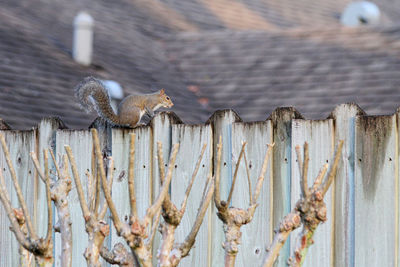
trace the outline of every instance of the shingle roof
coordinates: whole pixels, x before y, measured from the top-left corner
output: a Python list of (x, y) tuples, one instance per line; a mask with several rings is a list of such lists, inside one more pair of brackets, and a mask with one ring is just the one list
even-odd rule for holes
[[(399, 73), (400, 4), (387, 0), (377, 3), (384, 13), (381, 28), (344, 29), (339, 26), (339, 14), (350, 1), (272, 0), (265, 1), (257, 0), (236, 1), (218, 0), (190, 0), (186, 1), (170, 0), (119, 0), (111, 1), (77, 0), (66, 1), (36, 0), (9, 1), (3, 1), (0, 11), (0, 116), (14, 128), (29, 128), (43, 117), (60, 116), (70, 128), (87, 127), (96, 116), (83, 113), (79, 108), (73, 96), (73, 88), (83, 77), (90, 75), (116, 80), (123, 86), (126, 93), (145, 93), (164, 86), (175, 102), (174, 111), (186, 122), (204, 122), (216, 108), (235, 108), (245, 120), (265, 119), (275, 107), (293, 105), (308, 117), (325, 117), (337, 103), (356, 102), (370, 113), (391, 113), (397, 108), (400, 99), (398, 95)], [(93, 66), (83, 67), (71, 60), (72, 24), (74, 16), (81, 10), (87, 10), (95, 19), (95, 37)]]
[[(175, 103), (174, 110), (183, 119), (190, 122), (197, 119), (196, 114), (200, 114), (202, 109), (191, 92), (182, 89), (183, 85), (177, 75), (172, 75), (159, 42), (142, 32), (141, 24), (144, 16), (137, 12), (134, 6), (123, 1), (113, 4), (106, 1), (31, 1), (6, 1), (0, 12), (0, 117), (4, 118), (13, 128), (25, 128), (33, 126), (43, 117), (52, 115), (61, 117), (69, 127), (87, 127), (96, 116), (86, 114), (80, 110), (73, 95), (73, 87), (88, 74), (118, 81), (123, 87), (127, 94), (138, 93), (146, 93), (164, 87)], [(93, 66), (83, 67), (71, 60), (72, 28), (73, 17), (82, 9), (89, 9), (96, 22)], [(186, 111), (192, 109), (195, 113), (189, 116)]]
[(265, 119), (269, 113), (279, 106), (294, 106), (307, 117), (316, 118), (326, 117), (338, 103), (356, 102), (369, 113), (393, 113), (400, 104), (400, 27), (380, 29), (343, 29), (296, 31), (282, 33), (221, 31), (208, 33), (185, 33), (171, 36), (167, 49), (170, 62), (177, 66), (177, 71), (183, 73), (188, 90), (194, 91), (200, 98), (207, 98), (209, 114), (216, 109), (234, 107), (244, 120), (258, 120)]

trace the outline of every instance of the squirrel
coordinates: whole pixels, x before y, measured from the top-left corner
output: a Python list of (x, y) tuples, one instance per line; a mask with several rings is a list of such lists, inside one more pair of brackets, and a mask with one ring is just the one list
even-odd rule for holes
[(174, 105), (172, 101), (168, 95), (166, 95), (164, 89), (162, 89), (157, 92), (152, 94), (136, 95), (130, 95), (124, 98), (118, 107), (118, 114), (115, 113), (111, 105), (111, 100), (107, 90), (101, 81), (93, 77), (86, 77), (81, 83), (76, 86), (75, 91), (75, 95), (79, 102), (82, 108), (88, 112), (95, 110), (97, 111), (98, 115), (114, 125), (136, 127), (140, 125), (139, 123), (142, 117), (146, 113), (153, 118), (154, 114), (154, 111), (161, 107), (170, 108)]

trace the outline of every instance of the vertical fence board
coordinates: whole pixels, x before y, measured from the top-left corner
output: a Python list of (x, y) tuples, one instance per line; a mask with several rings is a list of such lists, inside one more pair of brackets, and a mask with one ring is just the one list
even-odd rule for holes
[(335, 120), (335, 144), (340, 140), (344, 140), (344, 142), (341, 159), (339, 164), (335, 181), (335, 257), (334, 262), (336, 267), (345, 266), (354, 266), (354, 180), (355, 165), (354, 158), (355, 134), (355, 120), (357, 115), (363, 114), (363, 112), (356, 104), (344, 104), (336, 107), (332, 113), (332, 115)]
[[(291, 158), (292, 133), (291, 129), (292, 119), (298, 119), (302, 118), (301, 114), (297, 112), (294, 108), (278, 108), (271, 114), (270, 118), (273, 124), (273, 137), (275, 145), (274, 145), (272, 161), (273, 163), (273, 216), (273, 229), (279, 227), (280, 222), (284, 216), (290, 212), (291, 205), (290, 200), (291, 176), (292, 156)], [(275, 266), (283, 267), (287, 267), (287, 261), (290, 256), (290, 236), (281, 251), (275, 263)]]
[[(292, 125), (292, 163), (291, 202), (293, 208), (300, 196), (300, 177), (295, 150), (295, 146), (300, 145), (303, 149), (304, 141), (309, 143), (309, 160), (308, 183), (311, 186), (320, 169), (326, 162), (331, 163), (334, 151), (334, 143), (333, 145), (334, 133), (333, 120), (328, 119), (319, 121), (307, 120), (293, 120)], [(331, 266), (333, 262), (332, 256), (334, 237), (333, 239), (334, 209), (332, 195), (332, 186), (325, 196), (325, 201), (327, 208), (327, 213), (328, 221), (318, 227), (314, 235), (314, 245), (310, 247), (303, 266)], [(290, 247), (291, 245), (291, 253), (298, 241), (298, 236), (300, 228), (293, 232)]]
[[(177, 229), (175, 242), (183, 242), (185, 238), (189, 233), (196, 219), (197, 212), (200, 205), (203, 189), (212, 166), (212, 133), (210, 125), (182, 125), (178, 124), (172, 126), (172, 144), (180, 143), (179, 150), (175, 164), (176, 168), (174, 169), (173, 178), (171, 182), (171, 199), (179, 209), (183, 200), (186, 189), (190, 181), (203, 145), (207, 143), (207, 147), (203, 157), (187, 203), (187, 207), (182, 219), (181, 223)], [(209, 235), (210, 225), (210, 208), (204, 217), (203, 222), (196, 238), (196, 242), (193, 247), (188, 256), (181, 261), (180, 266), (210, 266), (210, 239)]]
[(396, 239), (397, 229), (395, 224), (396, 218), (397, 181), (398, 177), (396, 172), (397, 156), (397, 140), (396, 115), (391, 116), (361, 116), (356, 118), (356, 129), (355, 158), (356, 162), (355, 179), (355, 266), (395, 266), (396, 260)]
[[(92, 136), (89, 130), (56, 130), (56, 151), (57, 161), (61, 161), (60, 156), (66, 153), (63, 145), (69, 145), (71, 148), (75, 158), (78, 170), (85, 195), (85, 199), (87, 200), (87, 178), (85, 173), (88, 169), (92, 173), (91, 167), (92, 155)], [(86, 262), (83, 254), (88, 242), (87, 235), (85, 229), (85, 225), (76, 188), (75, 181), (72, 184), (72, 189), (69, 194), (68, 200), (71, 213), (73, 246), (72, 253), (72, 266), (85, 266)], [(61, 238), (57, 233), (54, 246), (60, 251), (61, 245)], [(57, 252), (58, 255), (61, 252)]]
[[(170, 154), (172, 138), (171, 135), (171, 128), (173, 124), (181, 123), (181, 120), (172, 112), (160, 112), (152, 119), (151, 124), (153, 135), (152, 145), (153, 151), (152, 174), (152, 203), (158, 195), (160, 187), (160, 179), (158, 163), (157, 150), (157, 142), (161, 142), (163, 146), (163, 157), (165, 162), (168, 162)], [(159, 247), (160, 243), (161, 235), (157, 230), (153, 243), (153, 265), (157, 266), (156, 265), (157, 261), (157, 251)]]
[[(62, 126), (62, 122), (55, 118), (48, 118), (43, 120), (39, 123), (37, 132), (38, 137), (37, 154), (42, 170), (44, 169), (43, 149), (47, 149), (51, 150), (55, 153), (56, 146), (55, 139), (55, 131)], [(38, 176), (39, 175), (35, 174), (35, 180), (37, 184), (37, 189), (35, 195), (35, 206), (36, 204), (34, 219), (36, 227), (38, 230), (39, 236), (45, 236), (47, 229), (47, 223), (45, 223), (46, 217), (42, 215), (47, 213), (46, 196), (45, 185)], [(59, 242), (57, 243), (54, 242), (54, 266), (60, 266), (61, 246)], [(58, 221), (57, 212), (52, 201), (53, 211), (53, 226)], [(52, 173), (55, 173), (54, 166), (53, 162), (49, 154), (49, 167)], [(53, 240), (59, 237), (59, 233), (53, 233)], [(51, 180), (57, 177), (54, 175), (50, 175)], [(58, 243), (60, 246), (56, 246)]]
[[(33, 221), (35, 198), (35, 186), (34, 169), (33, 164), (30, 158), (30, 152), (35, 151), (36, 145), (36, 132), (33, 130), (29, 131), (1, 131), (5, 138), (13, 165), (18, 179), (19, 184), (29, 210), (30, 216)], [(19, 256), (18, 251), (19, 245), (14, 235), (9, 229), (10, 224), (7, 216), (4, 207), (0, 207), (0, 221), (1, 225), (0, 240), (0, 266), (19, 266)], [(13, 208), (18, 208), (20, 207), (9, 171), (2, 148), (0, 148), (0, 167), (2, 168), (6, 184), (6, 186), (11, 198), (11, 203)]]
[[(236, 258), (236, 266), (245, 266), (249, 263), (255, 266), (261, 266), (264, 256), (265, 246), (271, 242), (272, 226), (272, 166), (272, 155), (270, 155), (270, 159), (259, 198), (256, 202), (260, 205), (257, 208), (252, 221), (247, 225), (241, 226), (242, 235), (241, 239), (242, 243), (239, 247), (239, 252)], [(264, 157), (267, 150), (267, 144), (272, 144), (273, 140), (272, 129), (272, 124), (269, 120), (264, 122), (250, 123), (234, 123), (232, 127), (232, 145), (233, 169), (235, 169), (241, 149), (243, 140), (247, 142), (245, 151), (249, 170), (252, 190), (251, 195), (254, 192), (263, 162)], [(249, 208), (249, 188), (244, 158), (242, 158), (239, 166), (237, 178), (232, 198), (231, 206), (245, 209)]]
[[(130, 138), (130, 133), (135, 133), (135, 154), (134, 169), (135, 189), (138, 213), (139, 219), (143, 219), (147, 209), (151, 202), (151, 191), (152, 149), (151, 127), (140, 127), (132, 130), (128, 129), (112, 129), (112, 143), (111, 147), (112, 151), (112, 156), (115, 162), (115, 178), (112, 189), (113, 200), (117, 209), (118, 214), (122, 221), (129, 218), (130, 211), (128, 183), (129, 146)], [(111, 235), (111, 246), (118, 242), (125, 244), (127, 243), (121, 238), (117, 236), (113, 223), (110, 228)]]
[[(220, 187), (222, 200), (226, 200), (228, 196), (228, 191), (231, 183), (232, 175), (232, 123), (241, 121), (241, 119), (233, 110), (222, 110), (214, 113), (208, 121), (213, 126), (213, 152), (214, 158), (213, 163), (216, 167), (216, 151), (220, 135), (222, 138), (222, 159)], [(212, 254), (211, 257), (212, 266), (223, 266), (224, 262), (224, 251), (221, 244), (224, 242), (223, 225), (216, 215), (217, 210), (214, 204), (211, 206), (212, 220), (212, 225), (211, 232), (213, 235), (213, 239), (211, 247)]]
[[(194, 224), (200, 204), (204, 187), (206, 183), (207, 177), (210, 174), (212, 166), (212, 154), (213, 148), (212, 131), (210, 125), (172, 125), (172, 144), (179, 143), (180, 147), (177, 157), (173, 177), (171, 184), (171, 199), (179, 209), (183, 200), (186, 189), (189, 184), (203, 145), (208, 144), (202, 160), (187, 203), (187, 207), (181, 222), (176, 232), (176, 238), (175, 242), (183, 242)], [(194, 245), (188, 257), (184, 258), (179, 265), (184, 266), (210, 266), (211, 255), (210, 244), (212, 237), (210, 234), (211, 228), (210, 222), (211, 216), (210, 207), (205, 215)]]

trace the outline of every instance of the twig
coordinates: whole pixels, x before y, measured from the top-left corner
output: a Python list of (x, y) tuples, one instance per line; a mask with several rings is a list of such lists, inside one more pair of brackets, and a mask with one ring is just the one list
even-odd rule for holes
[(39, 239), (35, 231), (34, 230), (32, 222), (30, 218), (27, 206), (25, 201), (20, 187), (18, 181), (15, 170), (12, 163), (7, 145), (6, 144), (4, 136), (0, 133), (0, 139), (3, 150), (6, 160), (11, 176), (17, 196), (18, 200), (20, 204), (25, 217), (27, 227), (30, 235), (32, 239), (36, 240)]
[(243, 155), (247, 142), (243, 142), (242, 146), (237, 163), (235, 169), (233, 178), (231, 186), (229, 193), (228, 198), (226, 202), (227, 202), (229, 206), (230, 201), (231, 203), (232, 196), (234, 189), (235, 184), (236, 182), (238, 171), (240, 164), (241, 159)]
[(134, 168), (135, 148), (135, 134), (130, 134), (130, 144), (129, 157), (128, 178), (128, 184), (130, 200), (130, 212), (131, 216), (137, 217), (138, 216), (137, 212), (137, 208), (135, 192), (134, 173)]
[[(169, 196), (166, 197), (163, 204), (163, 211), (164, 223), (161, 224), (160, 229), (162, 236), (162, 240), (158, 255), (158, 266), (162, 267), (173, 266), (177, 266), (183, 257), (187, 256), (195, 241), (195, 238), (198, 232), (213, 194), (214, 186), (213, 182), (210, 183), (211, 179), (211, 173), (207, 178), (203, 194), (197, 216), (194, 224), (190, 232), (182, 244), (174, 244), (175, 236), (174, 238), (176, 228), (181, 222), (185, 209), (187, 199), (195, 177), (196, 175), (206, 147), (204, 144), (202, 150), (197, 161), (195, 169), (192, 175), (192, 178), (186, 190), (185, 197), (182, 204), (182, 207), (179, 211), (170, 200)], [(160, 177), (161, 177), (165, 174), (162, 152), (162, 144), (158, 142), (158, 153)]]
[[(52, 226), (52, 215), (50, 194), (49, 189), (50, 191), (48, 168), (45, 175), (48, 213), (48, 227), (46, 237), (45, 239), (39, 238), (33, 228), (32, 223), (27, 208), (25, 200), (24, 200), (12, 162), (9, 153), (3, 134), (0, 134), (0, 139), (3, 150), (11, 175), (22, 211), (28, 231), (28, 233), (22, 231), (13, 211), (11, 204), (10, 197), (7, 191), (3, 174), (0, 168), (0, 199), (5, 209), (12, 227), (11, 228), (20, 245), (33, 254), (38, 265), (43, 266), (51, 266), (53, 262), (53, 257), (52, 252), (53, 244), (51, 236)], [(45, 155), (45, 159), (47, 159), (46, 154)]]
[(254, 193), (253, 200), (254, 202), (251, 203), (251, 205), (255, 205), (257, 201), (259, 195), (261, 191), (262, 186), (267, 168), (269, 159), (269, 156), (272, 152), (272, 148), (273, 150), (274, 143), (272, 144), (267, 144), (268, 147), (264, 159), (263, 163), (258, 180), (257, 181), (256, 188)]
[(249, 198), (249, 203), (253, 203), (252, 196), (252, 189), (250, 175), (247, 159), (246, 155), (246, 151), (244, 154), (245, 165), (246, 167), (247, 181), (248, 179)]
[[(225, 267), (234, 267), (236, 256), (238, 252), (238, 245), (240, 244), (241, 232), (240, 230), (241, 226), (251, 222), (257, 206), (256, 202), (260, 193), (266, 170), (268, 165), (269, 155), (271, 153), (273, 145), (269, 145), (265, 156), (254, 194), (251, 198), (250, 204), (247, 210), (233, 207), (228, 207), (230, 199), (228, 196), (228, 201), (221, 201), (220, 198), (219, 188), (220, 178), (221, 152), (221, 137), (217, 149), (217, 163), (215, 176), (215, 183), (214, 202), (217, 209), (218, 210), (217, 215), (224, 225), (225, 241), (222, 246), (225, 251)], [(242, 147), (241, 154), (244, 152), (244, 144)], [(231, 190), (230, 197), (232, 197)], [(251, 190), (250, 186), (248, 190)], [(249, 193), (251, 196), (251, 191)]]
[[(303, 228), (300, 234), (298, 243), (294, 252), (294, 260), (292, 260), (291, 265), (297, 267), (302, 265), (308, 250), (309, 246), (313, 244), (313, 236), (315, 231), (319, 224), (327, 220), (326, 213), (327, 215), (327, 209), (324, 201), (324, 197), (332, 182), (336, 175), (336, 171), (339, 161), (343, 144), (343, 140), (341, 140), (338, 145), (335, 155), (335, 160), (326, 180), (322, 184), (322, 177), (326, 172), (327, 165), (323, 166), (320, 172), (314, 181), (314, 185), (309, 188), (309, 195), (303, 195), (296, 205), (295, 209), (299, 212), (303, 224)], [(301, 182), (304, 183), (304, 178)], [(306, 185), (302, 184), (303, 188)]]
[(187, 203), (188, 198), (193, 184), (199, 169), (200, 164), (202, 160), (207, 144), (205, 143), (202, 148), (201, 152), (196, 164), (195, 169), (193, 172), (191, 180), (187, 188), (186, 189), (184, 199), (181, 205), (180, 213), (184, 213)]

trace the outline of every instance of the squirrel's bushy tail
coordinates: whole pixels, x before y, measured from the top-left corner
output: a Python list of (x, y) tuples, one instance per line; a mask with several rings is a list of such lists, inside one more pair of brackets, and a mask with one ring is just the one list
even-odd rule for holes
[(104, 86), (101, 81), (93, 77), (86, 77), (75, 89), (75, 95), (79, 102), (82, 108), (88, 112), (95, 110), (97, 111), (98, 115), (106, 119), (111, 123), (115, 124), (119, 124), (119, 120), (117, 115), (112, 108), (109, 94)]

